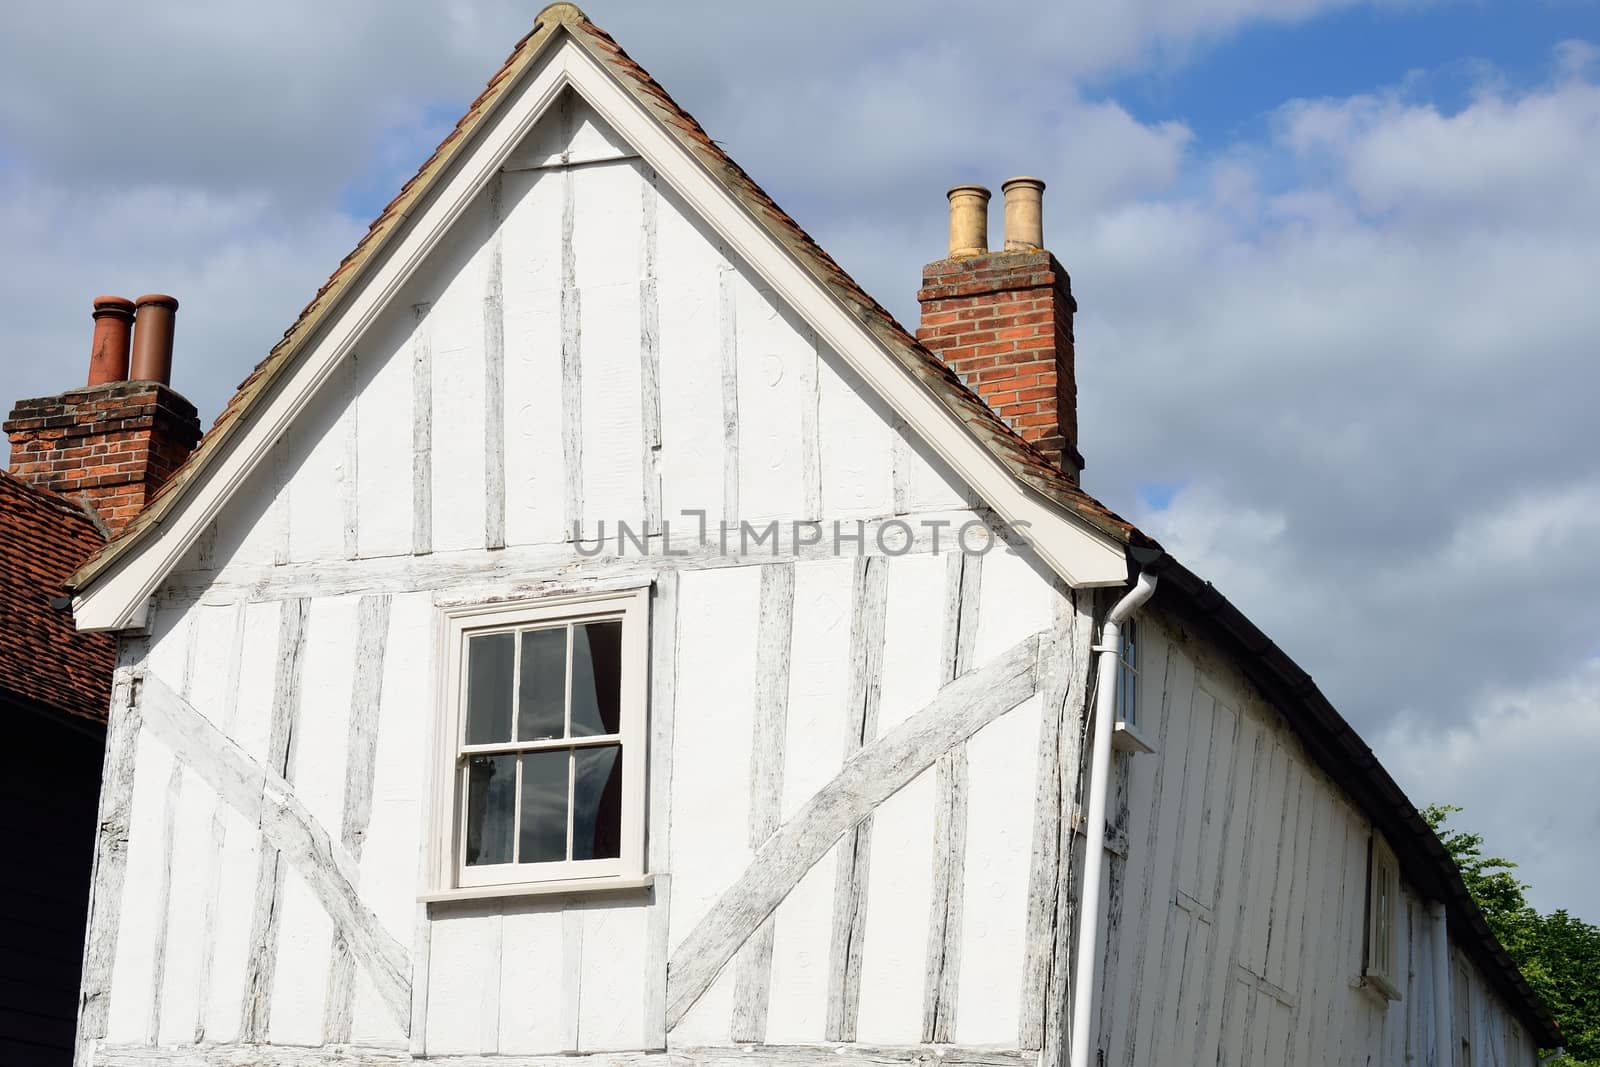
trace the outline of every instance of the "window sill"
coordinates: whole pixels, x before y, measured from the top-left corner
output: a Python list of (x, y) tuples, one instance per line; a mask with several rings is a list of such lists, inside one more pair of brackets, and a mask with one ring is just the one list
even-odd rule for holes
[(418, 901), (425, 904), (497, 899), (635, 893), (650, 889), (654, 882), (654, 875), (647, 875), (633, 877), (607, 877), (574, 879), (537, 883), (479, 886), (447, 889), (418, 895)]
[(1133, 724), (1119, 719), (1115, 724), (1112, 740), (1113, 749), (1134, 754), (1148, 754), (1156, 752), (1154, 745), (1145, 738)]
[(1367, 975), (1356, 979), (1351, 983), (1352, 987), (1363, 992), (1367, 995), (1386, 1007), (1390, 1002), (1397, 1002), (1402, 999), (1401, 994), (1389, 981), (1377, 975)]

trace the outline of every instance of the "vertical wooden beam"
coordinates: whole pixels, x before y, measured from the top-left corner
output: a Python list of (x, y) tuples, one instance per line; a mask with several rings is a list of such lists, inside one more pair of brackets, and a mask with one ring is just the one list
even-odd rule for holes
[(293, 427), (289, 427), (271, 446), (272, 477), (275, 489), (274, 503), (272, 508), (274, 559), (274, 564), (280, 566), (288, 564), (291, 558), (291, 521), (292, 505), (288, 451)]
[(503, 172), (496, 172), (489, 185), (490, 212), (493, 231), (490, 241), (482, 307), (485, 368), (485, 416), (484, 425), (485, 471), (485, 547), (490, 549), (504, 548), (506, 543), (505, 407), (505, 317), (503, 293), (503, 245), (502, 224)]
[(429, 303), (421, 303), (414, 307), (417, 323), (412, 339), (413, 431), (413, 552), (416, 556), (432, 553), (432, 358), (431, 329), (428, 321)]
[(891, 459), (892, 507), (894, 515), (906, 515), (911, 509), (911, 480), (914, 463), (914, 455), (908, 435), (909, 431), (905, 420), (897, 416), (892, 421)]
[(1041, 645), (1040, 675), (1042, 698), (1039, 749), (1036, 771), (1033, 838), (1025, 928), (1023, 979), (1019, 1016), (1019, 1048), (1041, 1052), (1056, 1032), (1050, 1022), (1050, 1000), (1058, 939), (1068, 933), (1058, 926), (1063, 885), (1061, 868), (1070, 833), (1067, 816), (1072, 782), (1065, 773), (1067, 761), (1074, 760), (1082, 709), (1070, 703), (1078, 675), (1084, 672), (1086, 658), (1076, 644), (1078, 622), (1073, 591), (1058, 579), (1053, 586), (1051, 630)]
[(739, 491), (740, 486), (738, 368), (738, 337), (737, 304), (735, 287), (736, 273), (729, 253), (724, 246), (721, 250), (723, 261), (718, 270), (718, 316), (720, 335), (723, 435), (723, 527), (737, 526), (740, 514)]
[[(222, 858), (226, 837), (225, 806), (218, 796), (211, 800), (211, 844), (207, 857), (206, 894), (202, 910), (200, 952), (198, 971), (197, 1008), (193, 1039), (195, 1044), (203, 1043), (206, 1032), (206, 1008), (209, 1000), (216, 939), (216, 916), (220, 902)], [(246, 601), (234, 603), (234, 624), (222, 694), (223, 705), (218, 727), (226, 735), (231, 736), (236, 722), (246, 620)]]
[(666, 1049), (666, 1003), (671, 893), (670, 846), (675, 700), (677, 673), (677, 641), (678, 571), (665, 571), (656, 581), (650, 619), (650, 685), (649, 800), (646, 822), (648, 838), (648, 869), (656, 875), (647, 923), (644, 1021), (646, 1046), (650, 1049)]
[[(828, 1041), (856, 1041), (857, 1035), (873, 817), (869, 815), (843, 836), (837, 848), (830, 948), (825, 1036)], [(850, 670), (843, 757), (847, 762), (877, 737), (887, 610), (887, 557), (860, 557), (855, 564), (849, 656)]]
[(1058, 1067), (1067, 1057), (1067, 1012), (1071, 997), (1070, 984), (1078, 910), (1074, 872), (1083, 868), (1070, 814), (1081, 793), (1090, 709), (1090, 689), (1093, 670), (1093, 637), (1096, 620), (1092, 610), (1093, 592), (1070, 593), (1073, 618), (1071, 637), (1072, 660), (1065, 703), (1065, 743), (1070, 742), (1059, 760), (1059, 789), (1063, 810), (1058, 829), (1054, 939), (1038, 1067)]
[(804, 495), (805, 519), (816, 521), (821, 519), (823, 506), (822, 471), (820, 432), (820, 392), (821, 350), (815, 331), (807, 328), (809, 351), (801, 361), (801, 388), (802, 476)]
[(344, 455), (341, 478), (343, 497), (343, 546), (345, 559), (359, 558), (359, 409), (360, 379), (359, 353), (352, 351), (346, 358), (346, 411), (344, 419)]
[[(261, 839), (240, 1029), (241, 1040), (248, 1043), (266, 1043), (270, 1037), (271, 996), (278, 949), (278, 935), (285, 868), (279, 851), (264, 835)], [(269, 772), (293, 782), (295, 733), (298, 721), (309, 601), (303, 598), (282, 602), (271, 718), (269, 729), (266, 766)]]
[[(184, 780), (184, 769), (181, 761), (174, 758), (164, 793), (161, 846), (162, 855), (154, 930), (150, 986), (151, 998), (146, 1042), (153, 1046), (159, 1043), (166, 972), (167, 941), (171, 918), (171, 891), (173, 880), (176, 827)], [(180, 687), (186, 699), (192, 683), (197, 646), (197, 618), (193, 603), (178, 602), (173, 609), (184, 620), (184, 657)]]
[[(754, 717), (749, 778), (749, 846), (754, 852), (778, 829), (781, 817), (793, 625), (795, 576), (793, 564), (772, 564), (761, 567), (758, 609)], [(735, 1042), (763, 1043), (766, 1037), (774, 940), (774, 916), (768, 916), (737, 955), (731, 1033)]]
[[(364, 595), (358, 605), (355, 662), (348, 722), (344, 797), (340, 840), (352, 859), (359, 863), (372, 810), (375, 766), (391, 600), (390, 595)], [(355, 987), (356, 962), (346, 938), (336, 928), (330, 951), (331, 964), (324, 1005), (324, 1042), (342, 1044), (351, 1041)], [(359, 875), (359, 867), (351, 872), (352, 880)]]
[(74, 1063), (78, 1067), (88, 1067), (97, 1042), (106, 1036), (113, 966), (115, 960), (132, 809), (136, 749), (141, 727), (136, 675), (125, 666), (116, 672), (109, 712), (98, 813), (98, 831), (92, 871)]
[[(925, 970), (922, 1042), (929, 1043), (954, 1042), (962, 933), (967, 817), (968, 773), (965, 741), (940, 758), (936, 766), (935, 831), (932, 893)], [(976, 636), (983, 556), (955, 550), (947, 556), (945, 625), (941, 651), (941, 671), (946, 684), (971, 669)]]
[(566, 1030), (563, 1042), (563, 1052), (574, 1053), (580, 1052), (581, 985), (584, 942), (584, 915), (581, 903), (575, 901), (568, 904), (562, 914), (562, 959), (561, 1016)]
[(574, 178), (571, 168), (564, 168), (561, 174), (563, 194), (561, 224), (561, 381), (563, 460), (565, 477), (564, 492), (564, 528), (568, 537), (573, 537), (583, 521), (583, 485), (581, 351), (581, 295), (576, 283), (576, 262), (574, 240), (576, 217)]
[(642, 458), (644, 520), (648, 531), (658, 531), (662, 522), (661, 487), (662, 412), (661, 407), (659, 312), (657, 275), (659, 193), (657, 173), (641, 161), (641, 278), (639, 282)]

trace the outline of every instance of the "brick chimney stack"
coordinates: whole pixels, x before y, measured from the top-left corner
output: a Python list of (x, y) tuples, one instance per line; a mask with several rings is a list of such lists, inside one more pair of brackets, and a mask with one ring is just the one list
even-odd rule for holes
[(136, 302), (117, 297), (98, 297), (94, 303), (95, 326), (87, 385), (58, 395), (17, 401), (3, 427), (11, 443), (10, 472), (15, 477), (53, 490), (90, 506), (114, 538), (140, 511), (186, 459), (201, 437), (196, 407), (170, 387), (174, 317), (179, 303), (169, 295), (149, 294)]
[(1036, 446), (1076, 481), (1084, 463), (1078, 448), (1073, 338), (1074, 301), (1067, 272), (1042, 243), (1042, 180), (1020, 176), (1003, 183), (1005, 234), (1003, 250), (988, 250), (987, 209), (990, 192), (981, 186), (957, 186), (950, 191), (950, 243), (947, 258), (925, 265), (918, 297), (922, 309), (917, 339), (936, 354), (1018, 434)]

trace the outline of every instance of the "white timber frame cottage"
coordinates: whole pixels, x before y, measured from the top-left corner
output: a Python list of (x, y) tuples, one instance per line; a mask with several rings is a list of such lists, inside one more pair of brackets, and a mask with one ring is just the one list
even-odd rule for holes
[(70, 583), (77, 626), (118, 633), (77, 1044), (79, 1066), (164, 1064), (595, 1064), (1368, 1065), (1529, 1067), (1560, 1035), (1488, 930), (1432, 831), (1308, 677), (1216, 591), (1079, 488), (1070, 291), (1064, 269), (1040, 245), (1038, 180), (1008, 181), (1006, 249), (987, 250), (986, 190), (953, 189), (951, 254), (923, 271), (923, 326), (913, 337), (860, 290), (605, 33), (570, 4), (554, 4), (239, 392), (161, 494)]

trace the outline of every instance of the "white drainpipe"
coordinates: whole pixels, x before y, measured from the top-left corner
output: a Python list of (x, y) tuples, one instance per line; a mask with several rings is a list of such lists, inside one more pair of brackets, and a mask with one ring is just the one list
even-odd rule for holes
[(1443, 902), (1432, 902), (1429, 907), (1434, 929), (1432, 952), (1434, 977), (1433, 989), (1435, 1030), (1437, 1051), (1436, 1067), (1452, 1067), (1454, 1050), (1452, 1030), (1451, 969), (1446, 908)]
[(1157, 575), (1144, 569), (1133, 588), (1112, 609), (1104, 623), (1097, 652), (1092, 764), (1085, 815), (1085, 859), (1074, 977), (1069, 1067), (1089, 1067), (1094, 980), (1098, 950), (1098, 932), (1101, 909), (1101, 880), (1104, 863), (1105, 813), (1108, 791), (1121, 647), (1121, 625), (1156, 591)]

